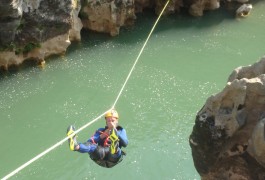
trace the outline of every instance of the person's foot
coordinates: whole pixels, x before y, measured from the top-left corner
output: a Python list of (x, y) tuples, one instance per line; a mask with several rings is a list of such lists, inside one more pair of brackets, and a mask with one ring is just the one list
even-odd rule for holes
[(115, 154), (116, 153), (119, 146), (119, 142), (117, 141), (119, 141), (117, 133), (118, 132), (114, 129), (112, 129), (110, 133), (110, 136), (109, 137), (111, 141), (110, 149), (110, 153), (113, 154)]
[[(67, 136), (69, 137), (68, 141), (70, 150), (74, 151), (76, 146), (78, 145), (77, 141), (76, 140), (75, 127), (71, 125), (67, 128)], [(75, 134), (72, 136), (70, 135)]]

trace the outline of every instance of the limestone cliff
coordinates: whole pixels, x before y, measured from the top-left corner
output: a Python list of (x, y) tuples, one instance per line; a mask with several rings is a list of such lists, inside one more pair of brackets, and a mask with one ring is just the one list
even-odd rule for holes
[(65, 52), (67, 47), (70, 45), (70, 40), (80, 40), (80, 31), (82, 27), (81, 21), (77, 16), (81, 7), (79, 2), (76, 0), (63, 0), (65, 1), (57, 0), (5, 0), (0, 2), (0, 46), (1, 50), (0, 55), (0, 67), (4, 67), (6, 69), (11, 65), (19, 65), (26, 59), (32, 59), (40, 61), (44, 60), (44, 58), (54, 54), (60, 54)]
[(92, 0), (85, 0), (83, 1), (82, 2), (82, 8), (80, 13), (84, 27), (89, 29), (92, 30), (100, 32), (109, 33), (113, 36), (118, 35), (120, 27), (130, 24), (132, 24), (135, 18), (134, 7), (134, 1), (132, 0), (113, 0), (115, 1), (105, 0), (98, 1)]
[[(9, 66), (21, 64), (24, 60), (31, 59), (43, 62), (46, 57), (55, 54), (61, 54), (65, 52), (72, 41), (81, 40), (80, 31), (83, 28), (103, 33), (107, 33), (113, 36), (118, 35), (121, 27), (133, 25), (136, 18), (136, 13), (140, 13), (147, 8), (155, 9), (156, 14), (159, 14), (167, 1), (168, 0), (0, 0), (0, 67), (7, 70)], [(175, 13), (181, 13), (181, 10), (187, 11), (193, 16), (202, 16), (205, 11), (218, 9), (222, 5), (234, 10), (237, 16), (247, 16), (253, 6), (246, 4), (249, 0), (171, 0), (164, 13), (165, 15)]]
[(190, 145), (192, 149), (193, 158), (196, 169), (204, 180), (220, 179), (225, 180), (265, 180), (265, 121), (265, 56), (260, 61), (252, 65), (245, 67), (240, 67), (234, 70), (228, 79), (228, 82), (223, 91), (208, 98), (202, 109), (198, 112), (193, 130), (190, 136)]

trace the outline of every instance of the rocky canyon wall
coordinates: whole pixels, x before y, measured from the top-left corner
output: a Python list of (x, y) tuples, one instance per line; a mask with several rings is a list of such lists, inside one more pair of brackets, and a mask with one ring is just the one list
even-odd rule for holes
[(264, 180), (265, 178), (265, 90), (265, 56), (261, 60), (252, 65), (235, 69), (229, 77), (225, 88), (219, 93), (208, 98), (205, 104), (197, 114), (194, 127), (190, 139), (190, 145), (192, 149), (192, 155), (196, 169), (204, 180)]
[[(141, 13), (146, 8), (153, 9), (159, 15), (167, 0), (62, 0), (1, 0), (0, 5), (0, 68), (6, 70), (11, 66), (19, 65), (26, 60), (31, 59), (41, 63), (45, 62), (44, 59), (54, 54), (63, 54), (72, 41), (81, 41), (80, 31), (83, 28), (102, 33), (107, 33), (113, 36), (118, 35), (121, 27), (132, 26), (136, 19), (136, 13)], [(217, 0), (171, 0), (163, 15), (172, 14), (179, 14), (182, 10), (187, 12), (192, 16), (202, 16), (206, 11), (218, 9), (222, 5), (234, 10), (240, 16), (246, 16), (250, 11), (252, 6), (246, 4), (249, 0), (225, 0), (221, 1)]]

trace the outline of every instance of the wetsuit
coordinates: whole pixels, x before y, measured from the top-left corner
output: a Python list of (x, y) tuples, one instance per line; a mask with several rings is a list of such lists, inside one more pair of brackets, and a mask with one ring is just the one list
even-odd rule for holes
[(120, 162), (122, 161), (123, 157), (125, 154), (121, 149), (122, 147), (126, 147), (128, 145), (128, 141), (126, 133), (126, 130), (120, 126), (119, 126), (115, 129), (117, 129), (117, 135), (119, 139), (118, 144), (117, 152), (115, 154), (111, 154), (109, 148), (111, 141), (110, 141), (108, 136), (103, 139), (100, 138), (100, 136), (107, 128), (108, 127), (103, 128), (99, 128), (91, 138), (85, 143), (79, 143), (79, 150), (77, 150), (81, 153), (89, 153), (91, 159), (99, 165), (105, 167), (109, 168), (114, 166)]

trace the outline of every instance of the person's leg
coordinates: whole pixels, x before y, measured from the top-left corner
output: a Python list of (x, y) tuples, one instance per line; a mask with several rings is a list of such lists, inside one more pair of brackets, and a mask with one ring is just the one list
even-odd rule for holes
[(94, 152), (97, 148), (97, 145), (96, 144), (92, 144), (92, 143), (87, 142), (85, 143), (79, 143), (75, 150), (81, 153), (90, 153)]
[(113, 154), (109, 153), (108, 158), (109, 160), (113, 162), (117, 162), (120, 158), (122, 154), (121, 149), (119, 148), (117, 148), (117, 150), (115, 154)]
[(77, 151), (81, 153), (90, 153), (94, 152), (97, 147), (98, 146), (89, 142), (83, 143), (78, 143), (76, 139), (75, 128), (73, 125), (70, 125), (67, 129), (67, 136), (69, 137), (68, 141), (70, 150), (75, 151)]
[(67, 128), (67, 136), (69, 137), (68, 141), (70, 150), (75, 151), (78, 145), (78, 144), (76, 140), (75, 127), (71, 125)]
[(117, 152), (114, 154), (109, 153), (108, 156), (108, 158), (106, 162), (106, 166), (104, 167), (110, 168), (116, 165), (122, 161), (123, 160), (123, 156), (122, 152), (120, 148), (118, 148)]

